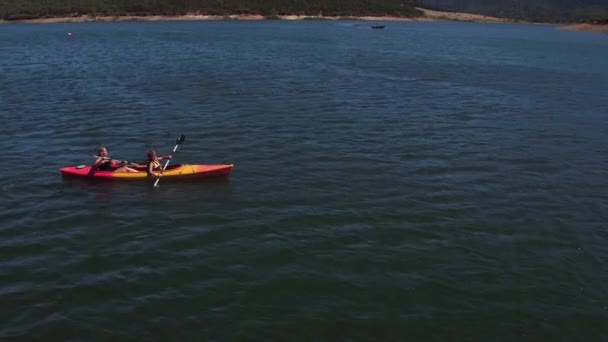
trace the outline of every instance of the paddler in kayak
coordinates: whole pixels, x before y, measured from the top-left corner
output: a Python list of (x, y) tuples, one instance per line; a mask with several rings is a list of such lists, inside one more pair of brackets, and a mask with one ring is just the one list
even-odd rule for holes
[(147, 153), (146, 168), (148, 176), (150, 176), (154, 175), (152, 171), (159, 171), (163, 168), (160, 162), (161, 161), (165, 159), (172, 159), (172, 155), (161, 156), (157, 156), (156, 151), (152, 149), (151, 149), (147, 151)]
[(108, 155), (107, 148), (104, 146), (100, 146), (97, 150), (97, 158), (91, 169), (93, 171), (110, 171), (119, 173), (128, 172), (139, 172), (138, 170), (131, 168), (127, 166), (128, 162), (126, 161), (118, 161), (111, 159)]

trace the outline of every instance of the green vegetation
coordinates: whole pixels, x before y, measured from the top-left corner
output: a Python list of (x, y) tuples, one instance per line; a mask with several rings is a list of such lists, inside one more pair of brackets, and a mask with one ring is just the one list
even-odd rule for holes
[(192, 13), (221, 16), (236, 14), (250, 14), (261, 15), (268, 19), (277, 19), (279, 15), (337, 16), (341, 17), (382, 16), (386, 15), (406, 17), (419, 17), (423, 13), (415, 8), (416, 6), (443, 11), (466, 12), (525, 21), (548, 22), (586, 22), (598, 24), (608, 24), (608, 0), (445, 0), (0, 0), (0, 19), (13, 20), (87, 15), (94, 16), (118, 16), (181, 15)]
[(97, 16), (114, 16), (133, 15), (137, 16), (158, 15), (183, 15), (189, 13), (196, 13), (221, 16), (232, 14), (259, 14), (271, 19), (283, 14), (340, 16), (376, 16), (389, 15), (407, 17), (414, 17), (421, 16), (422, 12), (414, 8), (417, 0), (267, 0), (97, 0), (0, 0), (0, 18), (7, 20), (15, 20), (86, 15)]

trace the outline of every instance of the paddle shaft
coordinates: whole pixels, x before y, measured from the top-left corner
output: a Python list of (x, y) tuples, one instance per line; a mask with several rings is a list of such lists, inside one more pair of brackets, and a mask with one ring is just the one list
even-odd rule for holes
[[(154, 184), (154, 187), (158, 187), (158, 184), (163, 173), (167, 166), (168, 166), (170, 159), (167, 159), (162, 169), (157, 177), (157, 178)], [(181, 143), (185, 140), (185, 136), (184, 135), (180, 135), (182, 136), (176, 141), (176, 144), (173, 150), (173, 153), (176, 153), (175, 152)]]

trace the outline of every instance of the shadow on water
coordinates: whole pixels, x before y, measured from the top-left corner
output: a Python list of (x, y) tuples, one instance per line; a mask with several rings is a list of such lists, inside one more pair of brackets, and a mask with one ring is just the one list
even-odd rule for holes
[(159, 198), (166, 196), (176, 197), (178, 195), (185, 200), (193, 200), (208, 199), (209, 197), (218, 198), (224, 198), (232, 196), (232, 190), (230, 178), (191, 179), (165, 180), (161, 179), (157, 188), (153, 186), (154, 180), (122, 181), (91, 179), (82, 179), (67, 177), (62, 177), (65, 192), (87, 193), (95, 196), (97, 200), (111, 200), (124, 199), (141, 200)]
[[(164, 182), (161, 180), (157, 188), (153, 187), (153, 182), (147, 181), (128, 182), (120, 181), (105, 181), (81, 179), (63, 179), (62, 199), (70, 202), (65, 204), (73, 211), (84, 213), (104, 222), (112, 222), (112, 228), (121, 227), (131, 229), (138, 229), (142, 226), (157, 227), (188, 225), (195, 221), (200, 223), (207, 222), (199, 217), (212, 213), (218, 213), (230, 211), (236, 201), (231, 183), (228, 179), (189, 180), (173, 180)], [(105, 227), (105, 224), (98, 223)]]

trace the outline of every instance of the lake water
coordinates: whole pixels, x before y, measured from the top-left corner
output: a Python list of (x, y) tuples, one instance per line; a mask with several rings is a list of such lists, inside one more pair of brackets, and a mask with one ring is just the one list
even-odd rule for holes
[[(608, 332), (608, 35), (561, 31), (552, 26), (463, 23), (385, 23), (385, 30), (371, 30), (369, 22), (341, 21), (99, 23), (0, 26), (0, 108), (3, 162), (0, 184), (0, 338), (81, 339), (324, 340), (438, 340), (605, 339)], [(187, 140), (174, 155), (174, 163), (235, 163), (229, 179), (194, 182), (161, 181), (158, 189), (151, 182), (114, 183), (62, 179), (59, 167), (92, 162), (96, 145), (106, 145), (114, 159), (143, 160), (148, 147), (168, 154), (182, 132)]]

